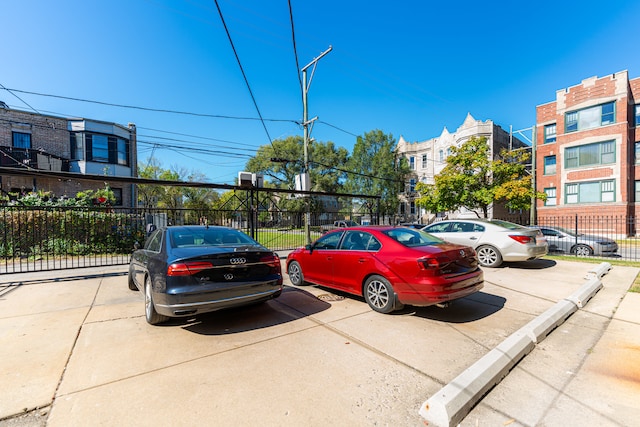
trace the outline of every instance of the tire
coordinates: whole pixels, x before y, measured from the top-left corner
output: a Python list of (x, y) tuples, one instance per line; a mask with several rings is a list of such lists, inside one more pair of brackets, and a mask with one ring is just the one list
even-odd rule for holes
[(500, 253), (497, 249), (492, 246), (487, 245), (483, 245), (476, 249), (477, 254), (480, 265), (486, 267), (493, 268), (497, 267), (502, 264), (502, 257)]
[(579, 257), (585, 257), (592, 256), (593, 252), (592, 248), (587, 245), (581, 244), (579, 244), (572, 248), (571, 253)]
[(137, 291), (138, 289), (133, 279), (133, 277), (131, 271), (132, 270), (129, 270), (128, 275), (128, 287), (130, 290)]
[(373, 275), (367, 279), (364, 285), (364, 298), (368, 304), (374, 311), (387, 314), (397, 309), (401, 308), (401, 306), (396, 304), (396, 295), (390, 283), (384, 277), (377, 275)]
[(169, 319), (167, 316), (161, 315), (156, 311), (153, 300), (152, 291), (152, 287), (150, 279), (148, 275), (145, 279), (145, 288), (144, 286), (145, 294), (145, 316), (148, 323), (152, 325), (156, 325), (166, 321)]
[(296, 261), (291, 261), (288, 267), (288, 271), (289, 278), (293, 286), (300, 286), (304, 284), (304, 276), (300, 264)]

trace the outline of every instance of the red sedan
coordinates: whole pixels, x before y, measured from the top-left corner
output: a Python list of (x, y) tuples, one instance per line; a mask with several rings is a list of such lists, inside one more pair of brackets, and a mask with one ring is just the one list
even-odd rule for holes
[(483, 286), (483, 273), (478, 264), (478, 259), (474, 249), (466, 246), (448, 243), (432, 235), (413, 228), (386, 226), (364, 226), (340, 229), (329, 232), (310, 245), (295, 250), (287, 256), (287, 270), (291, 283), (297, 286), (307, 282), (357, 295), (362, 296), (373, 310), (383, 313), (388, 313), (400, 309), (405, 305), (424, 306), (439, 304), (467, 296), (480, 290)]

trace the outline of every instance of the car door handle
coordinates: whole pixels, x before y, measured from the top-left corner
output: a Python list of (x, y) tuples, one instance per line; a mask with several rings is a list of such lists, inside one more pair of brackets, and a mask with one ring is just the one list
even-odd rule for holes
[(364, 263), (368, 260), (365, 258), (359, 258), (358, 262), (360, 263)]
[(472, 236), (471, 238), (470, 236), (470, 240), (477, 240), (477, 237)]

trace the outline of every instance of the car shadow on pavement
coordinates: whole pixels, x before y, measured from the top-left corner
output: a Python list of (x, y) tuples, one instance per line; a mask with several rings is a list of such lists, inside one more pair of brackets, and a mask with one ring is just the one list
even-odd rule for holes
[(410, 314), (427, 319), (451, 323), (466, 323), (476, 321), (489, 316), (497, 312), (503, 308), (506, 302), (506, 298), (483, 292), (477, 292), (470, 296), (453, 301), (448, 306), (444, 307), (431, 306), (425, 307), (406, 307), (402, 310), (398, 311), (397, 314)]
[(504, 262), (498, 269), (503, 268), (526, 269), (538, 270), (550, 268), (556, 265), (558, 263), (554, 260), (546, 259), (542, 258), (528, 261), (508, 262)]
[(188, 319), (173, 319), (166, 325), (171, 326), (182, 325), (183, 329), (195, 333), (205, 335), (225, 335), (272, 327), (278, 325), (297, 320), (301, 318), (321, 312), (331, 307), (329, 303), (320, 300), (309, 292), (294, 287), (285, 287), (280, 297), (263, 303), (226, 309), (204, 314)]

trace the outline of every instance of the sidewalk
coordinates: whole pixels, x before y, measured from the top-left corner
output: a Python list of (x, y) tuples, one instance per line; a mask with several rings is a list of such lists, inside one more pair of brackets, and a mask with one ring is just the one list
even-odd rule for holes
[[(0, 427), (169, 425), (274, 426), (378, 425), (401, 426), (425, 426), (417, 411), (424, 401), (519, 328), (583, 284), (585, 274), (594, 264), (546, 261), (485, 270), (485, 289), (444, 310), (431, 307), (405, 310), (393, 315), (381, 315), (370, 310), (364, 301), (312, 286), (294, 287), (288, 285), (281, 297), (260, 306), (212, 314), (198, 321), (175, 321), (161, 327), (148, 326), (144, 320), (142, 294), (127, 289), (125, 266), (0, 276)], [(616, 266), (602, 278), (604, 289), (541, 342), (462, 420), (461, 426), (569, 426), (578, 425), (623, 426), (640, 425), (640, 295), (626, 292), (640, 269)]]

